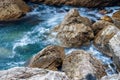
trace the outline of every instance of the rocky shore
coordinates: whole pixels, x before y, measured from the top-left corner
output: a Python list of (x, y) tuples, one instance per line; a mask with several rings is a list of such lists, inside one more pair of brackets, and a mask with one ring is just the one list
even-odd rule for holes
[[(119, 75), (120, 69), (120, 11), (115, 12), (112, 16), (108, 16), (108, 15), (101, 17), (101, 19), (93, 23), (89, 18), (80, 15), (79, 11), (75, 8), (73, 8), (67, 13), (62, 22), (54, 27), (51, 31), (50, 37), (54, 38), (58, 41), (58, 45), (50, 45), (46, 47), (42, 50), (33, 56), (27, 63), (27, 67), (17, 67), (6, 70), (1, 70), (0, 73), (0, 80), (119, 80), (120, 78), (120, 73)], [(0, 2), (0, 20), (3, 21), (15, 20), (20, 18), (28, 12), (30, 11), (30, 8), (24, 1), (20, 0), (3, 0), (1, 1)], [(72, 51), (71, 53), (66, 55), (65, 48), (75, 48), (83, 46), (88, 46), (92, 41), (94, 45), (94, 46), (105, 55), (111, 58), (116, 66), (118, 74), (114, 74), (109, 76), (106, 73), (106, 66), (99, 60), (92, 55), (88, 51), (82, 50), (81, 49)], [(54, 5), (58, 4), (59, 5), (63, 4), (67, 5), (80, 6), (93, 7), (108, 6), (113, 5), (112, 3), (120, 2), (117, 0), (106, 0), (108, 1), (100, 0), (102, 1), (94, 0), (95, 1), (87, 0), (79, 0), (81, 1), (76, 0), (72, 0), (68, 2), (69, 1), (63, 0), (54, 1), (52, 0), (30, 0), (32, 2), (40, 2), (47, 4)], [(56, 33), (56, 35), (52, 35), (52, 33)], [(29, 0), (24, 0), (27, 2)], [(90, 3), (88, 4), (85, 3)]]

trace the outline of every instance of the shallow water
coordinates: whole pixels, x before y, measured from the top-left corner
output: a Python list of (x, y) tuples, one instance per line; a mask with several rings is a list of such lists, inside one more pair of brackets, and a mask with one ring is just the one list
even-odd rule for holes
[[(26, 61), (30, 59), (31, 56), (35, 54), (48, 45), (53, 44), (54, 44), (54, 39), (49, 38), (48, 35), (50, 34), (50, 30), (56, 25), (60, 23), (63, 19), (65, 15), (69, 10), (69, 9), (73, 7), (67, 6), (58, 6), (56, 7), (52, 6), (40, 5), (34, 4), (30, 4), (33, 9), (33, 11), (29, 13), (28, 13), (26, 17), (20, 20), (12, 22), (2, 23), (0, 21), (0, 68), (1, 70), (6, 69), (17, 66), (23, 66)], [(92, 54), (103, 62), (103, 64), (107, 65), (110, 67), (105, 71), (109, 74), (111, 74), (116, 73), (115, 68), (111, 68), (112, 60), (104, 55), (95, 49), (93, 45), (92, 45), (88, 47), (83, 47), (84, 50), (92, 52)], [(79, 11), (82, 16), (85, 16), (89, 18), (94, 21), (95, 21), (100, 18), (104, 14), (100, 14), (99, 11), (101, 9), (85, 8), (82, 7), (78, 8)], [(111, 16), (112, 13), (120, 9), (120, 7), (107, 7), (104, 9), (108, 10), (108, 14), (106, 14)], [(66, 49), (67, 54), (68, 53), (75, 49)]]

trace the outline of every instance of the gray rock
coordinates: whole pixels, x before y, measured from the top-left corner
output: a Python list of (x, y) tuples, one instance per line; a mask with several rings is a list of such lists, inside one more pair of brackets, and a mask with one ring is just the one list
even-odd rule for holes
[(53, 29), (53, 32), (56, 32), (56, 36), (55, 36), (58, 41), (59, 41), (59, 45), (65, 47), (78, 47), (83, 45), (87, 45), (90, 44), (91, 39), (95, 38), (94, 37), (93, 31), (92, 30), (89, 26), (91, 25), (91, 21), (87, 18), (83, 17), (80, 16), (78, 11), (76, 10), (78, 9), (71, 9), (65, 17), (61, 24), (60, 24)]
[(95, 58), (89, 54), (89, 53), (82, 50), (76, 50), (78, 51), (73, 51), (71, 54), (67, 55), (63, 62), (62, 70), (67, 74), (70, 79), (75, 80), (94, 80), (99, 79), (104, 76), (106, 75), (105, 70), (105, 68), (100, 61)]
[(12, 68), (7, 70), (0, 71), (0, 80), (70, 80), (66, 75), (66, 74), (62, 72), (52, 71), (47, 70), (43, 69), (34, 68), (22, 67), (14, 67), (16, 68)]
[(99, 32), (95, 38), (94, 43), (96, 47), (106, 55), (113, 58), (113, 60), (117, 67), (118, 71), (120, 71), (120, 31), (116, 26), (110, 25), (104, 28), (104, 29)]
[(107, 76), (105, 76), (102, 78), (100, 79), (103, 80), (120, 80), (120, 72), (119, 74), (115, 74)]

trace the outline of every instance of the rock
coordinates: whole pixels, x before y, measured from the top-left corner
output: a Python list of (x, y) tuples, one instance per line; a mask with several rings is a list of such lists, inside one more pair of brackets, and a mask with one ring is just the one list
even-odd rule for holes
[(110, 25), (114, 25), (113, 22), (112, 18), (108, 16), (104, 16), (101, 18), (102, 19), (98, 21), (93, 24), (92, 27), (91, 27), (94, 32), (95, 35), (101, 30), (107, 26)]
[(69, 79), (68, 78), (65, 73), (62, 72), (52, 71), (41, 69), (35, 68), (21, 67), (14, 67), (16, 68), (12, 68), (7, 70), (0, 71), (0, 80), (71, 80)]
[(113, 60), (117, 67), (118, 71), (120, 71), (120, 31), (114, 35), (109, 41), (109, 45), (110, 49), (113, 54)]
[(71, 54), (67, 55), (63, 62), (62, 70), (67, 74), (70, 79), (75, 80), (96, 80), (96, 78), (100, 79), (102, 77), (106, 75), (104, 66), (102, 65), (100, 61), (95, 58), (88, 53), (82, 50), (76, 50), (78, 51), (73, 51)]
[(99, 32), (95, 38), (94, 43), (95, 46), (102, 52), (106, 55), (113, 58), (113, 60), (117, 67), (118, 71), (120, 71), (120, 28), (119, 30), (116, 26), (110, 25), (108, 25), (108, 26), (104, 28)]
[(118, 33), (120, 31), (117, 27), (112, 25), (109, 25), (107, 26), (100, 31), (96, 36), (94, 40), (94, 45), (102, 52), (106, 55), (110, 57), (114, 57), (113, 56), (111, 52), (111, 49), (109, 45), (109, 43), (112, 37), (114, 37), (114, 35)]
[(31, 2), (42, 3), (48, 4), (51, 5), (64, 5), (62, 4), (67, 5), (78, 6), (91, 7), (97, 7), (110, 6), (115, 5), (119, 3), (119, 0), (30, 0)]
[(120, 30), (120, 10), (118, 11), (114, 13), (113, 13), (112, 17), (114, 21), (114, 23)]
[(59, 46), (49, 46), (43, 49), (43, 50), (39, 52), (35, 55), (34, 55), (30, 61), (31, 62), (27, 65), (30, 67), (33, 67), (34, 69), (34, 67), (47, 69), (54, 70), (58, 70), (59, 68), (62, 64), (62, 62), (65, 56), (64, 50), (65, 49)]
[(60, 24), (54, 28), (53, 32), (56, 32), (57, 36), (56, 34), (56, 37), (59, 41), (61, 46), (66, 47), (78, 47), (82, 45), (86, 45), (90, 43), (90, 40), (94, 38), (94, 35), (92, 30), (89, 26), (91, 25), (91, 21), (87, 18), (86, 17), (82, 17), (80, 16), (78, 11), (76, 10), (78, 9), (71, 9), (65, 17), (63, 21), (60, 23), (62, 24)]
[(11, 20), (15, 20), (26, 14), (30, 9), (30, 8), (24, 1), (20, 0), (0, 0), (0, 21), (6, 21)]
[(92, 24), (91, 20), (90, 20), (86, 17), (82, 17), (79, 13), (79, 12), (76, 8), (72, 8), (72, 10), (71, 8), (69, 12), (68, 12), (64, 18), (64, 20), (60, 23), (63, 25), (68, 25), (74, 23), (82, 23), (86, 25), (87, 26), (91, 26)]
[(119, 74), (114, 74), (109, 76), (105, 76), (100, 80), (119, 80), (120, 78), (120, 72)]

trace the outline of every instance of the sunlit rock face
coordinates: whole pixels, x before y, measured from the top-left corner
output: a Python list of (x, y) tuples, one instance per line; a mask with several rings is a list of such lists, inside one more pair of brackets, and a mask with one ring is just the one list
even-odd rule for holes
[(120, 30), (120, 10), (118, 11), (114, 13), (113, 13), (112, 17), (114, 21), (114, 23)]
[(118, 1), (119, 3), (119, 0), (118, 0), (30, 0), (31, 2), (42, 3), (48, 4), (51, 5), (64, 5), (62, 4), (66, 5), (79, 6), (92, 7), (98, 7), (107, 6), (116, 5)]
[(91, 27), (94, 32), (95, 35), (104, 28), (109, 25), (111, 25), (115, 26), (111, 17), (107, 16), (103, 16), (102, 18), (101, 16), (101, 20), (96, 21)]
[(14, 67), (16, 68), (12, 68), (7, 70), (0, 71), (0, 80), (70, 80), (66, 75), (66, 74), (62, 72), (52, 71), (42, 69), (34, 68), (20, 67)]
[(116, 26), (110, 25), (107, 26), (100, 31), (97, 35), (94, 40), (94, 45), (102, 52), (106, 55), (112, 57), (113, 56), (111, 52), (111, 49), (109, 43), (112, 37), (114, 37), (114, 35), (116, 35), (119, 31), (119, 30)]
[(64, 57), (65, 57), (64, 48), (63, 48), (59, 46), (47, 46), (47, 47), (43, 49), (43, 50), (39, 52), (31, 58), (30, 63), (27, 65), (30, 67), (34, 67), (47, 69), (54, 70), (58, 70), (59, 68), (62, 64)]
[(112, 37), (109, 41), (109, 45), (111, 50), (113, 54), (113, 60), (117, 67), (118, 71), (120, 71), (120, 31)]
[(66, 15), (64, 19), (61, 23), (62, 24), (60, 24), (56, 26), (55, 27), (53, 30), (53, 32), (55, 32), (58, 34), (54, 37), (56, 37), (57, 40), (58, 38), (60, 46), (67, 47), (78, 47), (82, 45), (88, 45), (90, 42), (92, 38), (93, 40), (94, 36), (92, 29), (89, 27), (91, 24), (91, 22), (88, 18), (80, 16), (78, 11), (76, 10), (78, 9), (71, 9)]
[(118, 70), (120, 71), (120, 28), (119, 30), (116, 26), (110, 25), (106, 27), (99, 32), (95, 38), (94, 43), (95, 46), (106, 55), (112, 57), (114, 62), (116, 65)]
[(109, 76), (105, 76), (100, 79), (102, 80), (119, 80), (120, 78), (120, 73), (118, 74), (111, 75)]
[(24, 1), (20, 0), (0, 0), (0, 21), (14, 20), (15, 20), (26, 14), (30, 9), (30, 8)]
[(106, 75), (104, 66), (103, 66), (101, 62), (87, 52), (82, 50), (76, 50), (78, 51), (74, 51), (67, 55), (64, 60), (63, 63), (62, 69), (68, 76), (71, 80), (94, 80), (99, 79), (104, 76)]

